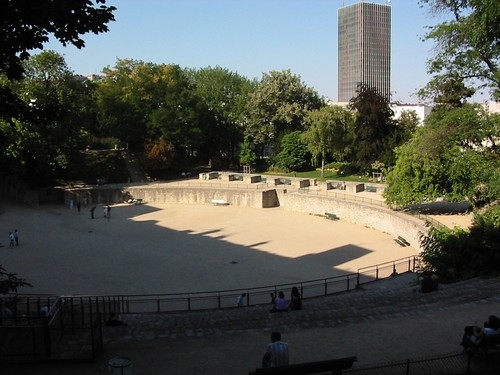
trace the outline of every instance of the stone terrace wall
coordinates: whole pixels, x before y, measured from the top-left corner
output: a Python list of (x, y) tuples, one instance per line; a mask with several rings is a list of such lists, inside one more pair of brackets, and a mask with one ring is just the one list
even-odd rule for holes
[(212, 200), (222, 200), (227, 202), (231, 205), (258, 208), (265, 208), (281, 206), (288, 211), (303, 212), (318, 215), (329, 213), (337, 215), (341, 220), (368, 227), (390, 234), (396, 238), (400, 236), (406, 239), (414, 248), (419, 249), (419, 235), (428, 231), (423, 222), (412, 216), (392, 211), (384, 206), (380, 207), (347, 199), (339, 199), (299, 193), (290, 189), (276, 189), (272, 188), (262, 189), (222, 188), (178, 186), (166, 184), (159, 184), (155, 185), (126, 186), (118, 187), (94, 187), (87, 189), (78, 189), (66, 190), (64, 199), (67, 204), (71, 198), (76, 202), (83, 197), (87, 197), (87, 204), (121, 203), (130, 198), (141, 198), (146, 203), (174, 203), (197, 204), (210, 204)]
[(418, 239), (420, 233), (426, 233), (427, 229), (421, 220), (406, 214), (396, 212), (384, 207), (378, 207), (364, 203), (347, 200), (341, 200), (317, 196), (307, 196), (304, 199), (304, 194), (292, 193), (285, 194), (281, 193), (279, 197), (281, 207), (288, 211), (303, 212), (319, 215), (330, 213), (337, 215), (341, 219), (356, 224), (373, 228), (381, 232), (388, 233), (396, 238), (400, 236), (404, 238), (416, 249), (420, 248)]

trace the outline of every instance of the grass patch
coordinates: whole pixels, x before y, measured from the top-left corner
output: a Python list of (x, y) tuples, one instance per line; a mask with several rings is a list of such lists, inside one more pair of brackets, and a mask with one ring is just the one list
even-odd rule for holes
[(325, 170), (323, 178), (321, 178), (321, 171), (317, 170), (310, 170), (312, 171), (296, 172), (291, 172), (287, 173), (281, 172), (265, 172), (262, 174), (269, 175), (274, 175), (288, 177), (294, 177), (306, 179), (315, 179), (318, 181), (334, 180), (338, 180), (354, 182), (371, 182), (369, 176), (349, 175), (339, 176), (338, 172), (336, 171)]

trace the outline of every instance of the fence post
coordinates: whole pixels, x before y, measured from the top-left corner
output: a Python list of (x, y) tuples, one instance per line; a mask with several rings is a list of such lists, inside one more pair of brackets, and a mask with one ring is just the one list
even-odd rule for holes
[(324, 280), (324, 295), (326, 296), (328, 292), (327, 280), (325, 278)]
[(220, 309), (221, 309), (221, 298), (220, 293), (218, 293), (217, 298), (217, 308)]
[(379, 269), (377, 265), (376, 270), (376, 280), (380, 279), (379, 278)]
[(347, 280), (347, 291), (351, 290), (350, 289), (350, 279), (348, 275), (346, 276)]
[(358, 270), (357, 275), (357, 279), (356, 288), (359, 288), (360, 284), (360, 273)]
[(410, 373), (410, 359), (407, 359), (406, 368), (406, 375), (409, 375)]
[(188, 298), (188, 311), (191, 311), (191, 299), (189, 295)]
[(157, 313), (160, 313), (161, 311), (160, 300), (158, 296), (157, 298)]

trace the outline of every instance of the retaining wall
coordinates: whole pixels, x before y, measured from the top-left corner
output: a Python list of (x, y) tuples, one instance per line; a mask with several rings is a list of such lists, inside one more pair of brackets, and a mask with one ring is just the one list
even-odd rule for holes
[(339, 219), (359, 225), (370, 227), (384, 233), (388, 233), (396, 238), (400, 236), (404, 238), (416, 249), (420, 249), (419, 240), (418, 240), (420, 233), (426, 233), (427, 229), (423, 221), (410, 215), (396, 212), (385, 207), (379, 207), (364, 203), (355, 201), (334, 199), (318, 196), (306, 196), (304, 199), (304, 194), (290, 193), (284, 194), (279, 191), (278, 196), (281, 207), (288, 211), (302, 212), (306, 212), (311, 214), (322, 215), (329, 213), (335, 214)]
[(347, 199), (339, 199), (301, 193), (288, 189), (277, 189), (271, 188), (263, 190), (241, 189), (221, 189), (206, 187), (190, 187), (165, 184), (158, 184), (153, 186), (149, 185), (114, 187), (94, 187), (87, 189), (76, 189), (66, 190), (64, 194), (65, 203), (69, 203), (70, 199), (90, 204), (121, 203), (131, 198), (140, 198), (144, 202), (165, 203), (210, 204), (212, 200), (222, 200), (227, 202), (231, 205), (258, 208), (267, 208), (280, 206), (288, 211), (303, 212), (317, 215), (334, 214), (342, 220), (390, 234), (396, 238), (400, 236), (406, 239), (416, 249), (420, 248), (418, 239), (420, 234), (428, 231), (421, 219), (409, 215), (393, 211), (383, 206), (378, 207), (370, 204)]

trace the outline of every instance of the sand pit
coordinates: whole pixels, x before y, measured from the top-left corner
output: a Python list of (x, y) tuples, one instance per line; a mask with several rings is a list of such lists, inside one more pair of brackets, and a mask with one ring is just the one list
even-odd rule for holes
[[(356, 271), (360, 268), (417, 254), (416, 250), (410, 247), (399, 247), (390, 235), (342, 221), (334, 221), (304, 213), (292, 213), (279, 208), (264, 209), (230, 206), (169, 204), (165, 205), (124, 205), (112, 205), (111, 219), (104, 219), (102, 206), (97, 206), (94, 220), (90, 215), (90, 207), (82, 207), (81, 213), (66, 206), (42, 206), (35, 208), (3, 205), (0, 211), (0, 225), (5, 234), (0, 251), (0, 263), (9, 271), (16, 272), (35, 286), (21, 291), (28, 293), (75, 294), (143, 294), (203, 291), (261, 286), (323, 278)], [(20, 231), (20, 247), (8, 248), (8, 232), (16, 228)]]

